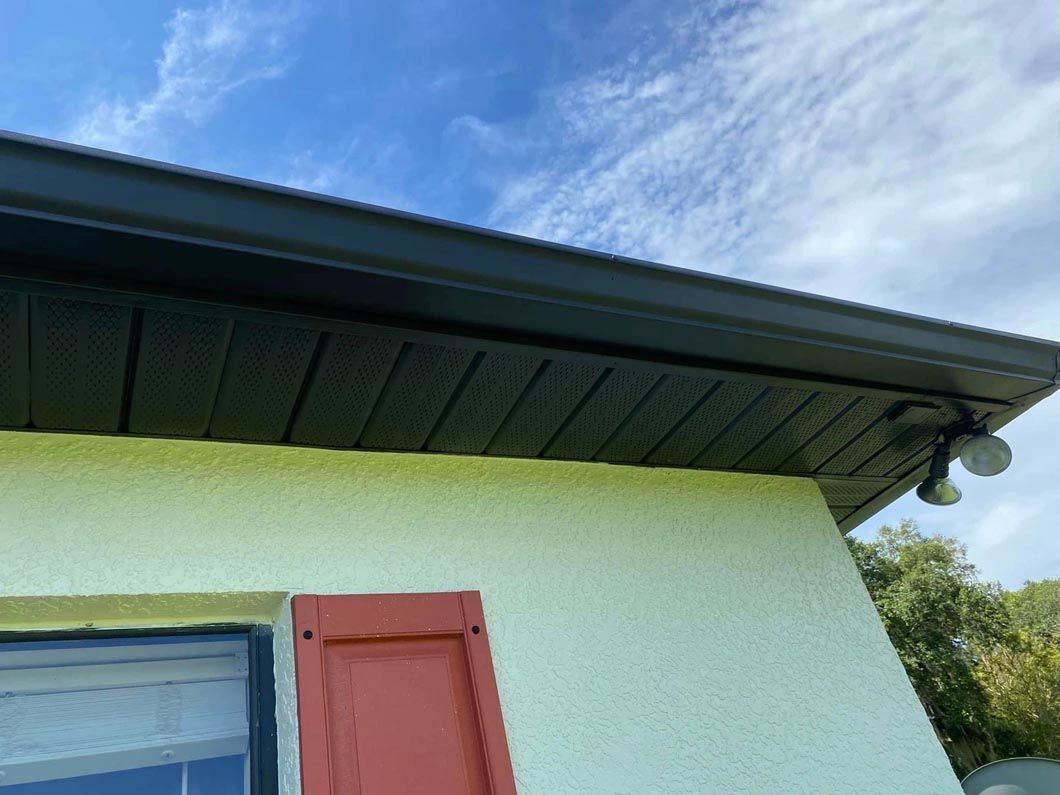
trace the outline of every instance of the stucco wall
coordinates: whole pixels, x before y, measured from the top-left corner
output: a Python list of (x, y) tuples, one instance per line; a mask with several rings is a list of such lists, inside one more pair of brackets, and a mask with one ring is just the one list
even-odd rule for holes
[[(553, 462), (318, 451), (227, 444), (0, 433), (0, 596), (209, 592), (212, 611), (225, 592), (373, 592), (482, 590), (517, 781), (522, 793), (960, 793), (958, 786), (889, 644), (815, 485), (805, 480)], [(281, 618), (278, 654), (283, 791), (297, 787), (288, 627)], [(33, 601), (22, 598), (14, 617), (0, 605), (0, 623), (33, 623)]]

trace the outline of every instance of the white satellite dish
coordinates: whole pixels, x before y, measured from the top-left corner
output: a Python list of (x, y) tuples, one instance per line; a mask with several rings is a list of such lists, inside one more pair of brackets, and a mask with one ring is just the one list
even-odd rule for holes
[(966, 795), (1057, 795), (1060, 791), (1060, 761), (1035, 757), (1021, 757), (1001, 760), (989, 763), (970, 773), (961, 783)]

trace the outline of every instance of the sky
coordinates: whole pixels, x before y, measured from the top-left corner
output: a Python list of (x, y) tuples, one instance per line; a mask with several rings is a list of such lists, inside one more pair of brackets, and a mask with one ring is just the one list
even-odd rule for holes
[[(1028, 335), (1060, 339), (1060, 19), (1054, 0), (799, 0), (795, 2), (684, 2), (537, 0), (532, 3), (464, 3), (439, 0), (203, 2), (8, 0), (0, 4), (0, 128), (129, 153), (689, 268)], [(932, 508), (908, 495), (855, 531), (867, 539), (881, 523), (912, 517), (923, 530), (962, 538), (983, 576), (1014, 588), (1026, 580), (1060, 576), (1060, 489), (1054, 476), (1060, 429), (1060, 397), (1053, 397), (1002, 431), (1014, 450), (1013, 466), (997, 478), (978, 478), (953, 467), (966, 496), (956, 507)]]

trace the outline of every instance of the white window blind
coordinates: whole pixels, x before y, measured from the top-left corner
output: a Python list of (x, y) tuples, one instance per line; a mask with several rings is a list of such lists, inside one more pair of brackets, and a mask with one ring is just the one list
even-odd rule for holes
[(246, 754), (248, 746), (247, 643), (241, 640), (206, 641), (11, 650), (0, 645), (0, 793), (5, 786)]

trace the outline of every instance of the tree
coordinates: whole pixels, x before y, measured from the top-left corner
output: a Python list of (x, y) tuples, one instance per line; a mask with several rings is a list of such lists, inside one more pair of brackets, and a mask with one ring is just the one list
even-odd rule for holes
[(1060, 758), (1060, 647), (1023, 627), (1012, 632), (1004, 643), (983, 654), (975, 672), (988, 697), (990, 712), (999, 727), (1003, 727), (1009, 743), (1017, 747), (1015, 753)]
[(1060, 643), (1060, 579), (1051, 579), (1037, 582), (1027, 582), (1022, 589), (1006, 594), (1006, 605), (1016, 625), (1025, 627), (1042, 636), (1050, 637)]
[(980, 582), (962, 544), (951, 538), (922, 535), (913, 520), (903, 520), (898, 527), (883, 526), (875, 541), (864, 542), (848, 537), (848, 545), (895, 649), (958, 775), (998, 758), (1028, 755), (1060, 757), (1060, 580), (1029, 582), (1019, 591), (1005, 594), (997, 584)]
[(996, 756), (994, 724), (987, 693), (975, 673), (978, 649), (991, 649), (1004, 641), (1009, 624), (1000, 586), (978, 582), (976, 569), (967, 559), (966, 548), (954, 539), (922, 536), (913, 520), (903, 520), (898, 527), (883, 526), (875, 541), (864, 542), (848, 537), (848, 545), (890, 638), (927, 713), (959, 776)]

